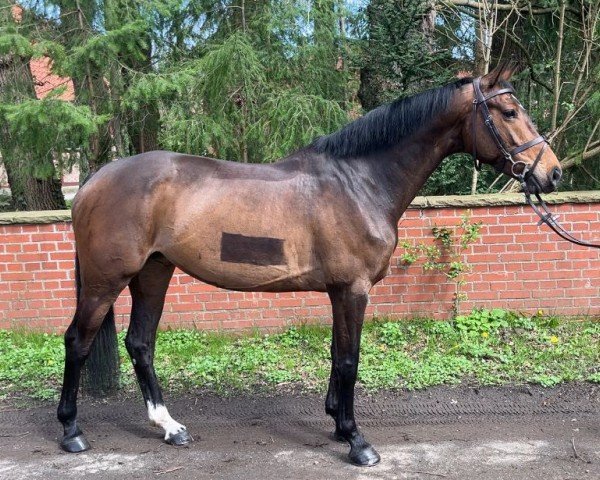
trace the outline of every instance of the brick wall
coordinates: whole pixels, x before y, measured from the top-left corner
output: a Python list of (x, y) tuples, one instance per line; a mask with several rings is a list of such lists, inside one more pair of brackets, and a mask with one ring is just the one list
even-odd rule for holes
[[(474, 307), (496, 307), (532, 312), (541, 309), (545, 312), (567, 315), (600, 315), (600, 254), (598, 250), (582, 248), (562, 241), (545, 227), (536, 227), (537, 217), (522, 205), (522, 196), (475, 196), (461, 197), (418, 198), (399, 223), (399, 240), (432, 241), (431, 226), (456, 226), (465, 210), (471, 210), (473, 222), (482, 221), (481, 239), (469, 248), (466, 259), (473, 267), (462, 290), (469, 296), (461, 305), (461, 311), (469, 311)], [(35, 212), (22, 214), (0, 214), (0, 328), (19, 328), (58, 331), (65, 329), (74, 313), (73, 240), (68, 212)], [(311, 293), (268, 294), (231, 292), (208, 286), (177, 271), (168, 292), (161, 326), (212, 329), (272, 328), (304, 321), (329, 321), (330, 308), (325, 294)], [(400, 317), (431, 316), (447, 319), (452, 310), (454, 286), (439, 272), (424, 272), (419, 262), (407, 267), (399, 259), (402, 250), (398, 249), (391, 260), (390, 275), (372, 289), (368, 315)], [(552, 195), (553, 206), (566, 229), (587, 240), (600, 239), (600, 191)], [(127, 325), (130, 297), (124, 291), (116, 304), (117, 320), (120, 326)]]

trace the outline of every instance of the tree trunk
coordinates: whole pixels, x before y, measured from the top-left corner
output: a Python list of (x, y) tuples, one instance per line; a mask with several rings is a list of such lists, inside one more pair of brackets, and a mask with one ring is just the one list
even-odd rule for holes
[[(128, 153), (134, 155), (160, 148), (158, 137), (160, 129), (160, 113), (156, 103), (147, 103), (133, 110), (119, 110), (113, 122), (113, 133), (118, 154)], [(143, 34), (145, 46), (141, 56), (120, 54), (119, 59), (120, 66), (114, 66), (111, 70), (110, 92), (114, 106), (119, 105), (121, 94), (131, 86), (133, 72), (152, 73), (152, 39), (149, 31)], [(104, 0), (104, 8), (105, 26), (106, 30), (116, 30), (128, 22), (134, 22), (142, 17), (140, 10), (145, 2), (141, 0)], [(122, 140), (123, 136), (129, 138), (129, 144)], [(126, 131), (128, 135), (120, 135)]]
[(427, 49), (429, 53), (433, 53), (435, 49), (435, 43), (434, 39), (435, 29), (435, 25), (437, 13), (436, 8), (436, 0), (425, 0), (426, 10), (423, 16), (421, 24), (421, 30), (424, 36), (425, 40), (425, 44)]
[[(133, 153), (136, 154), (159, 149), (160, 147), (158, 139), (161, 124), (160, 117), (160, 113), (156, 103), (147, 103), (143, 108), (131, 113), (128, 128), (129, 136), (132, 143)], [(152, 59), (151, 54), (151, 41), (148, 37), (147, 42), (148, 47), (144, 56), (144, 60), (129, 59), (125, 59), (125, 61), (129, 60), (128, 64), (132, 69), (146, 73), (152, 70), (151, 63)], [(130, 80), (127, 75), (123, 72), (126, 83)]]
[[(494, 26), (493, 22), (489, 23), (491, 20), (491, 15), (488, 15), (488, 9), (492, 8), (487, 1), (483, 1), (485, 19), (482, 19), (482, 13), (476, 21), (476, 29), (475, 52), (474, 76), (482, 76), (488, 73), (490, 65)], [(479, 177), (479, 171), (474, 167), (472, 171), (471, 189), (470, 194), (476, 194)]]

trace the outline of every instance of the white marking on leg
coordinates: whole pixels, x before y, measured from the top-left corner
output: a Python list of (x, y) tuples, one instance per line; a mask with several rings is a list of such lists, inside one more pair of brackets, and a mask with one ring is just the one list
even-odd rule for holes
[(150, 423), (163, 428), (165, 432), (165, 440), (167, 440), (171, 437), (187, 429), (186, 427), (173, 419), (164, 405), (153, 405), (151, 401), (147, 401), (148, 414)]

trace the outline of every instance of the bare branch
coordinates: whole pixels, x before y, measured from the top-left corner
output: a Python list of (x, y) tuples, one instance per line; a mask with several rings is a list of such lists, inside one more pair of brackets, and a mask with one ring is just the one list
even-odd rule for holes
[(560, 162), (563, 169), (567, 169), (572, 167), (580, 163), (590, 159), (600, 154), (600, 140), (593, 142), (590, 146), (590, 148), (584, 151), (570, 156), (564, 159)]
[(507, 35), (516, 46), (520, 49), (527, 59), (528, 65), (529, 65), (530, 77), (534, 82), (541, 86), (549, 92), (553, 93), (552, 87), (541, 79), (535, 72), (533, 68), (534, 63), (531, 57), (529, 49), (525, 47), (517, 37), (508, 31), (506, 29), (505, 31)]
[(565, 118), (562, 122), (560, 127), (550, 133), (549, 137), (548, 135), (549, 142), (553, 142), (562, 132), (566, 130), (570, 123), (583, 108), (586, 104), (590, 98), (590, 94), (594, 85), (589, 85), (580, 97), (581, 103), (570, 110)]
[[(528, 6), (518, 6), (517, 4), (509, 3), (503, 4), (495, 3), (494, 8), (498, 10), (508, 11), (515, 10), (522, 13), (529, 13), (535, 15), (553, 13), (557, 11), (557, 7), (536, 8)], [(486, 2), (481, 2), (474, 0), (442, 0), (442, 3), (451, 7), (467, 7), (482, 10), (486, 8)], [(573, 10), (575, 14), (579, 12)]]

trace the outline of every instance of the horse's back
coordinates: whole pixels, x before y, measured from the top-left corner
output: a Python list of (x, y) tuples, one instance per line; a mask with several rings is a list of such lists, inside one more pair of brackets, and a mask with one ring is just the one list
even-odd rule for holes
[[(133, 275), (153, 252), (160, 252), (181, 269), (206, 282), (234, 289), (284, 289), (303, 282), (300, 277), (311, 276), (314, 269), (310, 223), (311, 210), (307, 195), (307, 181), (297, 181), (302, 172), (288, 164), (269, 165), (243, 164), (168, 152), (156, 151), (118, 160), (100, 169), (78, 192), (73, 205), (73, 223), (78, 251), (82, 263), (107, 265), (107, 269), (117, 269), (122, 276)], [(302, 289), (322, 289), (322, 282), (312, 279)]]

